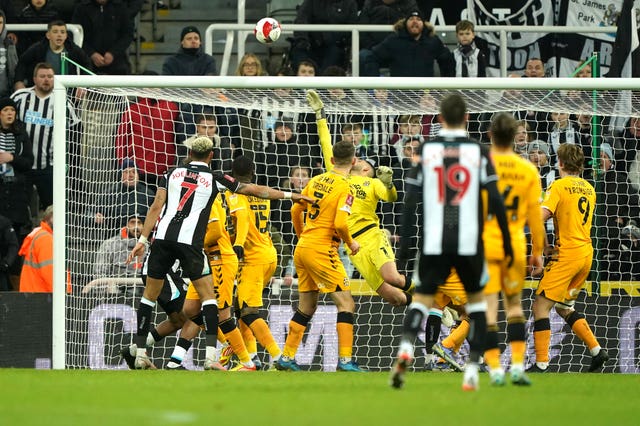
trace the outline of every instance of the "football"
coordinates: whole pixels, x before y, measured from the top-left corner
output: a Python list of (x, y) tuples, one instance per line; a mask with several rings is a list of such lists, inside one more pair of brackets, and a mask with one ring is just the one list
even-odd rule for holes
[(258, 41), (264, 44), (269, 44), (275, 42), (280, 37), (281, 33), (281, 27), (279, 22), (275, 19), (268, 17), (259, 20), (256, 25), (254, 29), (254, 35)]

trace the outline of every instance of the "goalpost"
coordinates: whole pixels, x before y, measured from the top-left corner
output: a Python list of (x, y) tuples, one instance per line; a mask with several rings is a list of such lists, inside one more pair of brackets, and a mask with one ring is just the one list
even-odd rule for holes
[[(221, 152), (228, 142), (255, 159), (258, 182), (280, 187), (298, 163), (313, 173), (321, 171), (314, 117), (304, 98), (304, 89), (318, 89), (323, 98), (334, 143), (343, 137), (344, 124), (356, 124), (345, 137), (361, 138), (360, 151), (380, 164), (391, 165), (396, 172), (396, 185), (401, 187), (403, 170), (410, 147), (437, 131), (438, 100), (455, 89), (464, 96), (469, 106), (471, 134), (484, 142), (493, 112), (513, 112), (527, 122), (535, 138), (547, 143), (551, 160), (557, 143), (583, 143), (590, 157), (588, 165), (600, 199), (614, 200), (606, 195), (602, 172), (597, 167), (600, 143), (607, 142), (616, 154), (616, 169), (630, 175), (628, 198), (618, 198), (622, 221), (617, 230), (607, 225), (612, 206), (599, 205), (594, 222), (595, 261), (590, 282), (578, 300), (578, 309), (584, 313), (597, 336), (616, 362), (604, 371), (640, 372), (637, 361), (640, 344), (635, 330), (640, 319), (638, 274), (635, 264), (640, 258), (640, 230), (629, 224), (628, 209), (640, 187), (640, 160), (630, 153), (620, 125), (629, 117), (640, 117), (639, 102), (631, 91), (639, 87), (636, 79), (521, 78), (359, 78), (115, 76), (56, 76), (54, 91), (54, 219), (53, 368), (127, 368), (117, 357), (121, 346), (129, 343), (135, 330), (135, 310), (140, 293), (141, 281), (133, 276), (101, 276), (93, 269), (101, 241), (116, 236), (128, 217), (104, 203), (106, 193), (118, 183), (122, 158), (131, 158), (140, 169), (150, 171), (153, 161), (162, 163), (159, 172), (174, 165), (181, 152), (174, 149), (195, 132), (192, 121), (210, 110), (214, 115)], [(404, 310), (382, 302), (354, 273), (352, 286), (357, 305), (354, 350), (355, 359), (368, 370), (387, 370), (400, 338)], [(337, 342), (334, 305), (321, 301), (298, 354), (298, 363), (316, 370), (333, 371), (337, 362)], [(558, 317), (552, 316), (551, 364), (555, 371), (580, 371), (588, 363), (589, 353)], [(283, 285), (278, 274), (263, 309), (277, 342), (282, 345), (297, 296), (293, 290)], [(291, 227), (278, 203), (272, 205), (272, 229), (281, 260), (287, 260), (291, 250)], [(380, 208), (382, 226), (395, 235), (402, 201)], [(71, 132), (66, 123), (66, 100), (72, 100), (83, 125)], [(167, 358), (175, 340), (172, 336), (153, 349), (153, 359)], [(530, 308), (535, 281), (530, 281), (524, 295), (525, 312), (531, 324)], [(289, 137), (288, 128), (303, 150), (287, 150), (278, 139)], [(196, 343), (193, 358), (185, 363), (195, 369), (205, 357)], [(152, 100), (143, 107), (134, 106), (134, 121), (125, 112), (137, 103), (134, 97)], [(138, 133), (154, 141), (153, 149), (139, 146)], [(533, 356), (532, 333), (528, 334), (527, 355)], [(144, 115), (152, 109), (159, 116), (155, 121)], [(68, 275), (74, 291), (65, 293)]]

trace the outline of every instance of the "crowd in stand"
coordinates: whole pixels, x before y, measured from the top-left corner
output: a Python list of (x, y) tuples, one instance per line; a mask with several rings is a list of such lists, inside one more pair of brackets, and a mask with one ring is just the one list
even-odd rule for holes
[[(73, 43), (54, 1), (32, 0), (17, 14), (10, 3), (0, 0), (0, 68), (0, 290), (18, 290), (22, 256), (16, 254), (32, 230), (34, 221), (53, 201), (52, 131), (53, 119), (52, 89), (54, 75), (63, 73), (62, 51), (72, 60), (65, 73), (77, 73), (82, 68), (98, 74), (131, 74), (128, 51), (134, 36), (134, 18), (140, 11), (142, 1), (98, 0), (78, 1), (69, 22), (83, 26), (84, 40), (81, 48)], [(125, 107), (113, 143), (120, 181), (84, 213), (91, 226), (101, 226), (115, 238), (135, 238), (135, 230), (151, 203), (159, 177), (186, 157), (186, 148), (194, 137), (205, 135), (214, 140), (214, 168), (229, 172), (232, 159), (242, 153), (256, 161), (258, 183), (299, 192), (310, 178), (323, 169), (314, 115), (267, 108), (248, 110), (207, 106), (141, 97)], [(604, 184), (596, 187), (603, 209), (595, 213), (602, 221), (596, 224), (602, 238), (603, 279), (637, 279), (640, 231), (635, 225), (640, 212), (638, 197), (640, 186), (640, 160), (637, 156), (640, 133), (640, 118), (630, 118), (618, 132), (606, 132), (607, 125), (602, 128), (599, 158), (593, 158), (591, 117), (558, 112), (522, 111), (513, 112), (520, 123), (514, 149), (539, 167), (544, 190), (556, 177), (556, 151), (562, 143), (580, 144), (586, 156), (585, 178), (595, 182), (599, 170)], [(394, 24), (394, 32), (361, 34), (360, 76), (379, 76), (385, 68), (391, 76), (418, 76), (485, 77), (485, 53), (475, 44), (473, 23), (461, 20), (456, 26), (457, 46), (453, 51), (447, 48), (424, 19), (415, 0), (348, 0), (338, 1), (304, 0), (300, 5), (295, 23), (316, 24)], [(370, 116), (329, 112), (327, 119), (333, 141), (346, 140), (356, 145), (356, 155), (375, 164), (391, 166), (400, 192), (415, 149), (440, 127), (436, 116), (381, 113)], [(295, 33), (286, 65), (274, 73), (279, 76), (347, 76), (350, 70), (350, 33)], [(178, 52), (167, 57), (160, 72), (164, 75), (217, 75), (216, 60), (204, 52), (199, 28), (189, 24), (181, 31)], [(348, 90), (334, 89), (322, 93), (327, 107), (367, 102), (384, 112), (395, 101), (393, 93), (379, 89), (363, 95)], [(285, 201), (280, 209), (275, 206), (272, 231), (286, 261), (286, 247), (293, 247), (293, 235)], [(71, 168), (78, 159), (82, 123), (70, 101), (68, 105), (69, 129), (68, 149)], [(239, 59), (236, 75), (249, 77), (268, 74), (259, 56), (250, 53)], [(29, 32), (7, 34), (6, 23), (47, 23), (47, 33)], [(490, 123), (491, 116), (476, 115), (470, 118), (470, 132), (481, 141), (489, 141), (483, 123)], [(383, 226), (395, 236), (398, 205), (386, 204), (381, 212)], [(530, 58), (522, 77), (533, 78), (545, 77), (541, 58)], [(300, 97), (287, 88), (273, 92), (289, 103)], [(284, 262), (281, 275), (288, 284), (295, 272)], [(426, 90), (420, 102), (424, 106), (435, 102)], [(52, 217), (38, 229), (52, 233)], [(120, 264), (121, 273), (112, 268), (113, 274), (137, 274)], [(576, 76), (589, 77), (587, 66)], [(212, 96), (224, 97), (224, 93), (212, 92)]]

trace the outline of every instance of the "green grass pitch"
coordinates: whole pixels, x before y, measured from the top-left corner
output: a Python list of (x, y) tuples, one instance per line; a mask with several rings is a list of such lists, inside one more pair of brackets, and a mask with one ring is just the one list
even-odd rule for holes
[(323, 425), (327, 426), (368, 425), (416, 426), (421, 425), (564, 425), (624, 425), (637, 424), (639, 405), (640, 375), (602, 374), (540, 374), (532, 376), (533, 386), (525, 388), (510, 385), (500, 388), (490, 387), (487, 374), (481, 375), (481, 387), (478, 392), (466, 393), (461, 390), (461, 374), (409, 372), (404, 390), (395, 390), (388, 387), (388, 373), (327, 373), (313, 372), (297, 373), (275, 372), (237, 373), (177, 371), (120, 371), (0, 369), (0, 425), (55, 425), (244, 425)]

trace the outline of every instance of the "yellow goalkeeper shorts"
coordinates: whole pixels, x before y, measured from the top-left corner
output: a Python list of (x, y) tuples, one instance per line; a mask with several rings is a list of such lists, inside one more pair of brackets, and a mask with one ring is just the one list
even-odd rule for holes
[(395, 258), (393, 250), (390, 244), (386, 232), (382, 229), (378, 228), (374, 228), (355, 238), (360, 245), (360, 251), (355, 255), (349, 255), (350, 260), (371, 288), (376, 292), (384, 281), (380, 273), (381, 266), (389, 262), (395, 262)]

